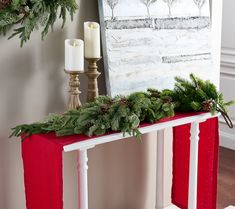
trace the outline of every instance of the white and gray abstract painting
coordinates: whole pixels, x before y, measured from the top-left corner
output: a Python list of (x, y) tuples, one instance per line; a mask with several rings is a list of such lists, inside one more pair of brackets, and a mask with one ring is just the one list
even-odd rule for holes
[(191, 72), (203, 78), (207, 77), (211, 73), (212, 65), (210, 38), (210, 19), (209, 0), (99, 0), (100, 6), (101, 20), (104, 44), (106, 78), (108, 89), (108, 93), (112, 96), (121, 94), (125, 95), (135, 91), (141, 91), (145, 90), (149, 87), (155, 87), (159, 89), (169, 88), (173, 88), (175, 75), (180, 76), (187, 77)]

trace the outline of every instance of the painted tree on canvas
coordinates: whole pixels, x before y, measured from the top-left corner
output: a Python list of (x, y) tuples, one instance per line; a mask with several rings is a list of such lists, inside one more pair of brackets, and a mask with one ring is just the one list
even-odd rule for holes
[(118, 0), (106, 0), (106, 1), (112, 12), (112, 15), (111, 20), (114, 20), (115, 18), (114, 13), (114, 9), (118, 3), (120, 1)]
[(171, 10), (173, 3), (177, 0), (162, 0), (167, 4), (168, 8), (168, 16), (171, 17), (171, 13), (172, 15)]
[(150, 17), (150, 6), (158, 0), (140, 0), (146, 7), (147, 11), (147, 15), (149, 19)]
[(196, 5), (197, 5), (199, 12), (199, 16), (201, 16), (201, 10), (206, 1), (207, 0), (193, 0)]

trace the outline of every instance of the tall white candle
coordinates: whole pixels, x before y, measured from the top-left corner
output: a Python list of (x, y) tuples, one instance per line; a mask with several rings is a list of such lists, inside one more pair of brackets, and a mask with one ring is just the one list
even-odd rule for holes
[(94, 22), (85, 22), (84, 25), (84, 32), (85, 50), (85, 57), (88, 58), (100, 58), (100, 26), (98, 23)]
[(70, 71), (84, 71), (84, 44), (83, 40), (77, 39), (66, 39), (65, 42), (65, 70)]

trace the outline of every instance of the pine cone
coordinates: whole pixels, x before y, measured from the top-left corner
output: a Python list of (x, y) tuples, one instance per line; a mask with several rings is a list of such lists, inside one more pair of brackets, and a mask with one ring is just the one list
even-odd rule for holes
[(85, 125), (85, 126), (88, 130), (91, 126), (95, 125), (90, 122)]
[(109, 100), (105, 103), (109, 106), (112, 106), (114, 102), (111, 98), (110, 100)]
[(129, 101), (125, 98), (121, 98), (120, 103), (119, 101), (120, 105), (129, 106)]
[(202, 103), (202, 110), (206, 112), (210, 112), (213, 105), (213, 100), (211, 99), (209, 100), (207, 100)]
[(163, 98), (163, 102), (166, 103), (171, 103), (173, 101), (171, 97), (170, 96), (166, 96)]
[(0, 0), (0, 10), (3, 9), (10, 4), (11, 4), (12, 0)]
[(100, 108), (101, 112), (103, 113), (107, 113), (110, 107), (111, 106), (106, 105), (102, 105)]

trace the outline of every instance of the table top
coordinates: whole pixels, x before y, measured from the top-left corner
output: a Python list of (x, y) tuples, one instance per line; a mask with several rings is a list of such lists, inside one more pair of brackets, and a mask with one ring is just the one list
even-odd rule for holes
[[(178, 126), (195, 122), (199, 123), (211, 118), (218, 117), (221, 113), (217, 113), (213, 115), (210, 113), (204, 113), (199, 112), (195, 113), (178, 113), (173, 117), (162, 120), (152, 124), (150, 123), (143, 123), (141, 124), (139, 129), (142, 134), (149, 133), (155, 131), (161, 130), (166, 128)], [(63, 150), (66, 152), (71, 152), (69, 151), (88, 149), (94, 147), (94, 146), (106, 143), (123, 139), (130, 137), (130, 136), (127, 132), (124, 137), (123, 133), (117, 132), (114, 132), (100, 136), (91, 137), (91, 138), (87, 137), (84, 139), (80, 141), (63, 146)], [(79, 139), (79, 134), (78, 137)]]

